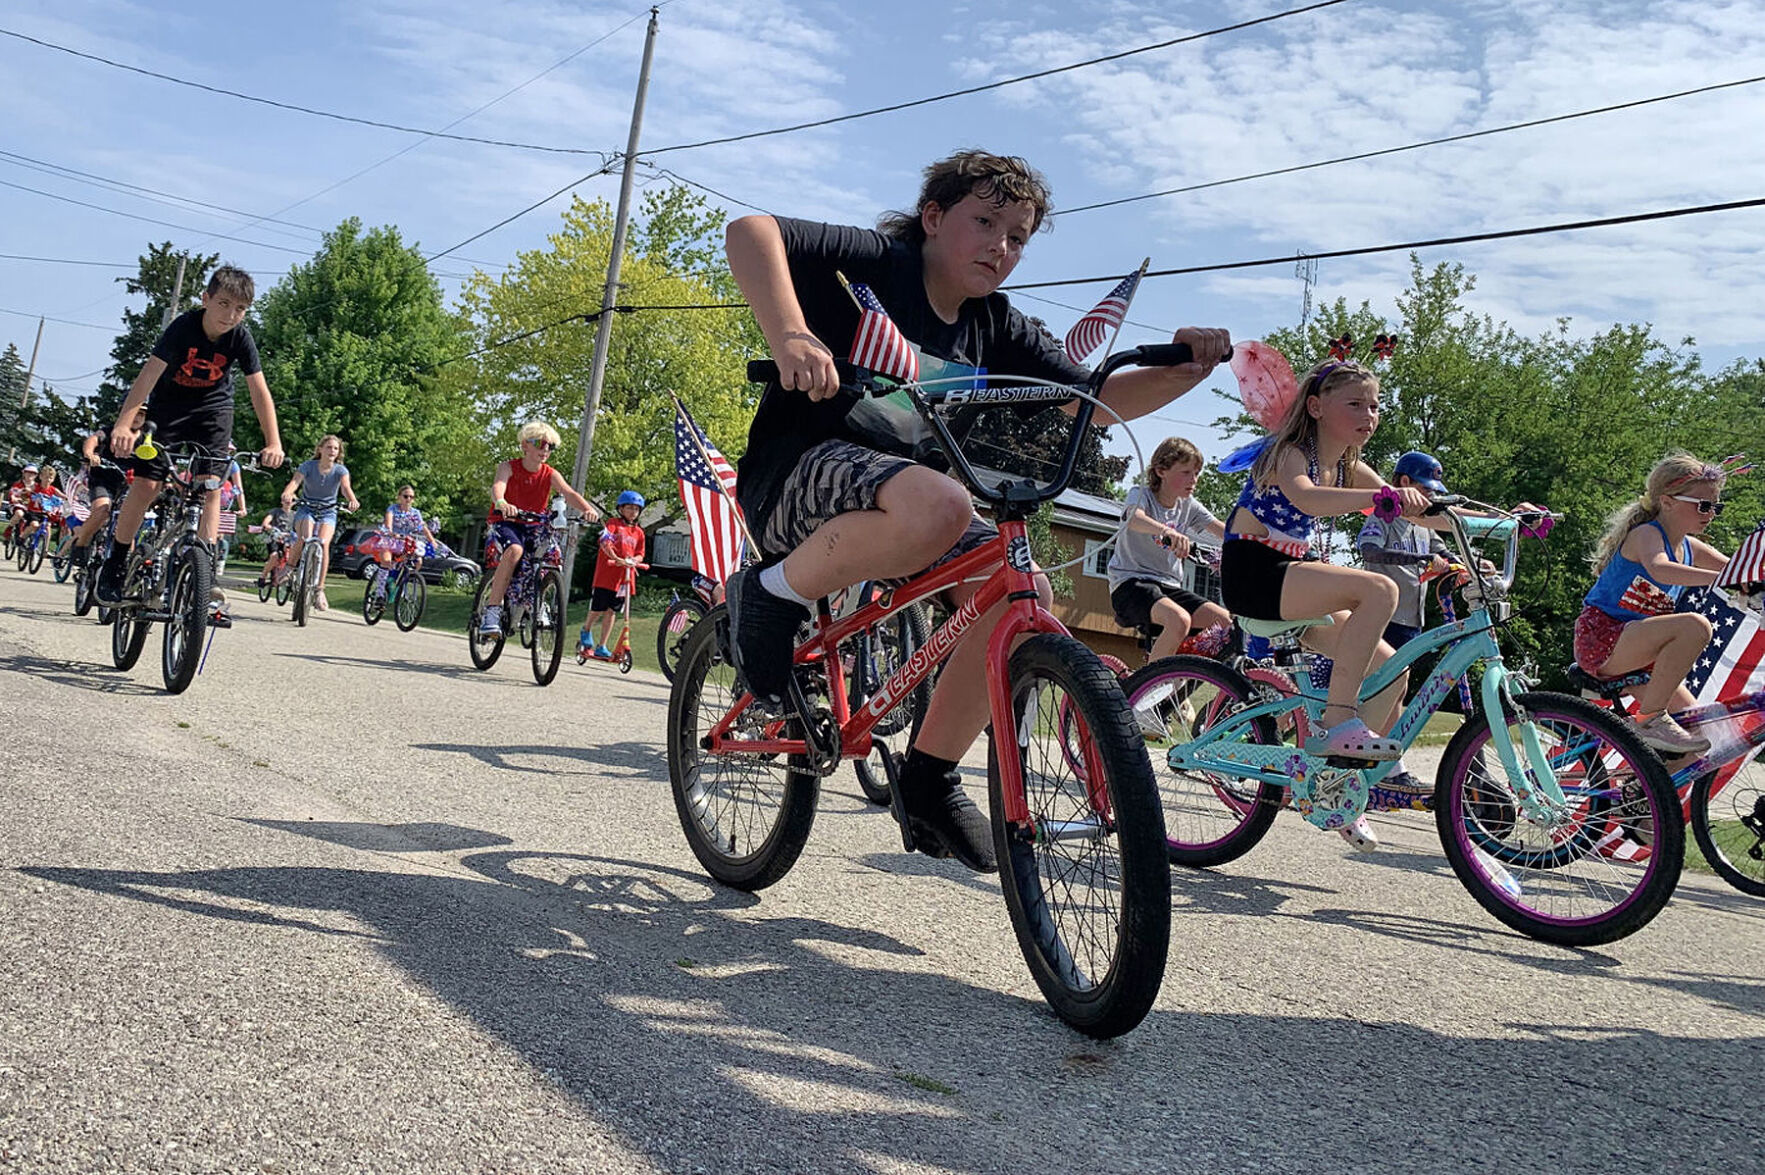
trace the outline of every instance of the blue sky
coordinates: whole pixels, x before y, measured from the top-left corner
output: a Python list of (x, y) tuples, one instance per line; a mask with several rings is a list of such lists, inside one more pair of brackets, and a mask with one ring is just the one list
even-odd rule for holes
[[(1765, 74), (1765, 0), (1474, 0), (1445, 5), (1352, 0), (1305, 15), (970, 97), (789, 135), (656, 156), (653, 164), (770, 211), (860, 223), (911, 201), (922, 164), (958, 146), (1024, 154), (1051, 178), (1057, 210)], [(130, 264), (151, 240), (216, 251), (270, 284), (344, 216), (393, 225), (430, 252), (453, 245), (594, 167), (595, 158), (421, 138), (203, 94), (0, 35), (0, 181), (114, 209), (108, 213), (0, 185), (0, 253)], [(471, 135), (601, 151), (623, 149), (647, 7), (629, 0), (360, 0), (279, 5), (26, 0), (6, 7), (0, 28), (211, 85), (386, 122)], [(1125, 272), (1150, 254), (1155, 269), (1344, 248), (1765, 196), (1765, 83), (1510, 134), (1062, 217), (1035, 241), (1014, 278), (1027, 282)], [(1039, 70), (1299, 6), (1299, 0), (847, 4), (821, 0), (670, 0), (664, 7), (642, 143), (648, 149), (831, 116)], [(1710, 366), (1765, 353), (1765, 209), (1424, 252), (1423, 261), (1460, 260), (1478, 276), (1473, 308), (1535, 333), (1568, 316), (1579, 334), (1622, 321), (1652, 322), (1663, 339), (1693, 338)], [(117, 269), (0, 259), (0, 310), (0, 338), (29, 353), (37, 313), (51, 315), (37, 371), (68, 393), (94, 387), (125, 301)], [(1130, 316), (1139, 323), (1224, 325), (1246, 339), (1298, 320), (1301, 289), (1290, 264), (1263, 269), (1147, 281)], [(1398, 254), (1323, 262), (1316, 297), (1366, 299), (1388, 313), (1407, 276), (1407, 258)], [(555, 228), (562, 198), (435, 263), (445, 275), (499, 267)], [(1135, 428), (1146, 449), (1168, 432), (1188, 433), (1216, 456), (1215, 405), (1196, 397)], [(46, 163), (241, 211), (234, 216), (44, 172)], [(1047, 292), (1074, 307), (1088, 306), (1108, 288), (1103, 284)], [(1076, 312), (1026, 299), (1019, 304), (1064, 330)], [(618, 182), (602, 176), (578, 191), (612, 199)]]

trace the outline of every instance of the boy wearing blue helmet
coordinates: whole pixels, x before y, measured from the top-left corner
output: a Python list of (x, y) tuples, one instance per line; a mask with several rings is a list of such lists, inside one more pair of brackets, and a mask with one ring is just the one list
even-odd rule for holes
[[(646, 503), (642, 495), (633, 490), (625, 490), (617, 497), (615, 515), (607, 519), (599, 538), (596, 568), (592, 585), (590, 609), (580, 632), (579, 645), (588, 654), (602, 660), (610, 660), (612, 655), (606, 644), (616, 615), (622, 608), (630, 570), (643, 562), (645, 554), (645, 534), (636, 521)], [(597, 618), (601, 621), (600, 640), (591, 643), (591, 631)]]

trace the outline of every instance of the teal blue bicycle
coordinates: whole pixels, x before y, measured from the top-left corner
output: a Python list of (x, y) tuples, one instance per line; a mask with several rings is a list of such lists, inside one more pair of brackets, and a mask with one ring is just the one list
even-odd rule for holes
[[(1407, 750), (1461, 678), (1480, 665), (1479, 705), (1448, 743), (1431, 800), (1442, 845), (1459, 881), (1489, 913), (1515, 930), (1551, 943), (1585, 946), (1615, 941), (1645, 926), (1671, 899), (1684, 854), (1684, 824), (1671, 778), (1626, 722), (1576, 696), (1542, 691), (1503, 661), (1495, 631), (1508, 621), (1519, 537), (1536, 520), (1442, 494), (1429, 512), (1446, 515), (1468, 577), (1461, 591), (1469, 614), (1412, 639), (1362, 685), (1362, 702), (1379, 695), (1423, 657), (1438, 652), (1439, 660), (1390, 732)], [(1319, 728), (1325, 696), (1301, 674), (1288, 689), (1249, 679), (1238, 665), (1179, 655), (1137, 672), (1126, 689), (1151, 749), (1164, 752), (1159, 781), (1171, 861), (1190, 867), (1218, 866), (1242, 856), (1262, 839), (1287, 801), (1312, 825), (1339, 830), (1373, 807), (1391, 807), (1380, 785), (1394, 765), (1304, 753), (1302, 731)], [(1287, 638), (1331, 619), (1238, 623), (1252, 635)], [(1499, 542), (1506, 548), (1498, 572), (1482, 570), (1477, 543)], [(1648, 853), (1613, 852), (1624, 842), (1647, 846)], [(1476, 508), (1485, 518), (1447, 510), (1453, 506)]]

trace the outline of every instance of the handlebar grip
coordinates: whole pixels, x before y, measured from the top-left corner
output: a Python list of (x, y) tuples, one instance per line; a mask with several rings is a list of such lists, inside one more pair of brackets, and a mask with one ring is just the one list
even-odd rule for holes
[[(746, 372), (748, 381), (755, 383), (773, 383), (780, 382), (780, 373), (776, 361), (771, 359), (747, 361)], [(835, 359), (835, 367), (843, 388), (850, 388), (859, 382), (859, 369), (845, 360)]]
[[(1151, 367), (1174, 366), (1192, 362), (1194, 357), (1191, 347), (1186, 343), (1147, 344), (1134, 349), (1132, 362), (1137, 365)], [(1233, 351), (1229, 347), (1222, 360), (1228, 360), (1232, 357)]]

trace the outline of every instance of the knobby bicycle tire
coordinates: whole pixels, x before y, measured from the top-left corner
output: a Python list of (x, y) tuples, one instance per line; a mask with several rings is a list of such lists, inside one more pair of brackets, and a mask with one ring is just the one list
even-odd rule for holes
[(396, 627), (402, 632), (410, 632), (421, 621), (426, 605), (426, 584), (419, 573), (407, 570), (395, 584), (394, 619)]
[[(800, 856), (813, 824), (819, 788), (819, 777), (800, 768), (800, 759), (780, 763), (776, 756), (731, 754), (712, 755), (700, 742), (736, 701), (734, 668), (724, 660), (719, 629), (727, 630), (726, 607), (720, 604), (690, 631), (669, 696), (667, 753), (671, 788), (679, 821), (693, 855), (717, 882), (750, 893), (770, 886), (786, 875)], [(784, 729), (799, 729), (794, 718)]]
[(466, 633), (469, 652), (474, 667), (482, 671), (490, 669), (500, 657), (506, 642), (506, 631), (501, 631), (491, 637), (482, 637), (478, 631), (483, 612), (483, 598), (492, 581), (492, 572), (487, 571), (481, 578), (474, 595)]
[[(989, 786), (995, 846), (1007, 908), (1021, 952), (1037, 985), (1062, 1021), (1097, 1039), (1117, 1036), (1134, 1028), (1151, 1008), (1161, 986), (1169, 945), (1171, 889), (1158, 796), (1140, 736), (1116, 677), (1087, 648), (1071, 636), (1044, 634), (1029, 638), (1011, 654), (1007, 672), (1013, 710), (1011, 731), (993, 730), (992, 739), (1015, 737), (1023, 768), (1020, 779), (1005, 780), (996, 745), (989, 741)], [(1061, 746), (1059, 711), (1069, 699), (1086, 745), (1083, 769), (1073, 770)], [(1016, 828), (1005, 821), (1004, 794), (1023, 788), (1033, 827)], [(1108, 799), (1105, 811), (1093, 799), (1099, 792)], [(1078, 925), (1094, 917), (1101, 925)]]
[(564, 612), (559, 574), (551, 569), (540, 574), (535, 590), (531, 618), (533, 637), (531, 644), (531, 659), (535, 681), (542, 686), (549, 685), (555, 678), (561, 663), (564, 640)]
[[(704, 616), (707, 610), (703, 602), (696, 597), (686, 597), (672, 601), (661, 616), (657, 631), (657, 658), (662, 671), (667, 679), (672, 681), (687, 637), (692, 629)], [(688, 617), (684, 626), (679, 632), (671, 631), (671, 626), (682, 614)]]
[(168, 614), (162, 633), (162, 673), (167, 691), (177, 695), (189, 687), (199, 668), (208, 627), (213, 568), (208, 551), (199, 543), (192, 543), (183, 550), (174, 569)]

